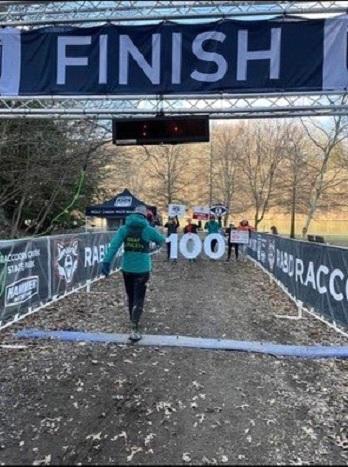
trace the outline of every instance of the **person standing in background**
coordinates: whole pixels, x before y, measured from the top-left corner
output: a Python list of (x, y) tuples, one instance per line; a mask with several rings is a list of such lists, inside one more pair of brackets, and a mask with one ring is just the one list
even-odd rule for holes
[(191, 218), (187, 219), (187, 225), (184, 227), (183, 232), (184, 234), (188, 233), (192, 233), (197, 234), (198, 226), (197, 224), (193, 224)]
[[(215, 216), (214, 215), (210, 215), (210, 218), (208, 222), (206, 222), (204, 229), (208, 231), (208, 235), (210, 234), (214, 234), (219, 233), (220, 229), (220, 224), (215, 220)], [(217, 241), (215, 238), (213, 241), (212, 239), (211, 245), (212, 251), (215, 252)]]
[[(176, 234), (180, 224), (177, 216), (174, 217), (172, 216), (168, 218), (168, 222), (163, 226), (168, 229), (167, 230), (167, 237), (168, 237), (172, 234)], [(171, 245), (168, 241), (167, 246), (167, 260), (170, 260), (171, 246)]]
[[(191, 218), (187, 219), (187, 225), (184, 227), (183, 232), (184, 234), (191, 233), (197, 235), (198, 235), (198, 226), (197, 224), (193, 224)], [(197, 260), (193, 259), (190, 259), (187, 261), (191, 262), (195, 262)]]
[[(255, 228), (250, 225), (248, 221), (248, 220), (243, 219), (245, 220), (240, 221), (239, 225), (237, 230), (246, 231), (250, 232), (249, 233), (249, 239), (250, 237), (250, 233), (253, 231), (255, 231)], [(241, 247), (242, 257), (246, 258), (247, 244), (242, 244)]]
[(228, 251), (228, 255), (226, 261), (230, 261), (232, 247), (234, 247), (235, 253), (235, 257), (238, 262), (239, 252), (239, 245), (240, 244), (231, 242), (231, 231), (236, 230), (238, 229), (231, 223), (225, 232), (227, 237)]

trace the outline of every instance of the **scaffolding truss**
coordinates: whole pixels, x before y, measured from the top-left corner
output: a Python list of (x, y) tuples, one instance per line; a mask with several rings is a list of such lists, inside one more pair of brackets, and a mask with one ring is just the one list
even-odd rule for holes
[(327, 1), (305, 2), (290, 1), (278, 2), (246, 1), (159, 1), (117, 1), (78, 1), (74, 2), (54, 1), (1, 1), (0, 20), (0, 26), (32, 26), (59, 24), (81, 24), (107, 22), (112, 22), (116, 24), (125, 23), (171, 20), (191, 20), (195, 19), (210, 20), (225, 18), (262, 17), (292, 15), (320, 14), (324, 15), (343, 14), (347, 12), (347, 1)]
[(143, 116), (152, 117), (159, 115), (173, 116), (178, 115), (208, 115), (212, 118), (220, 119), (263, 118), (342, 115), (348, 113), (348, 106), (345, 99), (345, 94), (333, 93), (319, 93), (315, 94), (307, 93), (297, 94), (231, 95), (206, 95), (202, 96), (190, 95), (142, 97), (138, 96), (67, 96), (47, 97), (33, 96), (29, 97), (21, 96), (0, 99), (0, 118), (52, 118), (75, 119), (92, 118), (107, 119), (120, 117), (124, 118), (139, 117)]
[[(32, 96), (0, 97), (0, 119), (17, 118), (56, 118), (73, 119), (92, 118), (107, 119), (120, 117), (128, 118), (141, 116), (207, 114), (212, 118), (262, 118), (341, 115), (348, 111), (344, 98), (345, 93), (335, 92), (278, 93), (263, 94), (233, 94), (173, 95), (144, 96), (138, 95), (125, 96), (121, 95), (91, 96)], [(76, 24), (80, 26), (103, 22), (138, 24), (140, 22), (171, 20), (191, 21), (195, 19), (215, 20), (230, 17), (245, 19), (262, 18), (276, 16), (315, 14), (327, 16), (346, 13), (348, 2), (334, 1), (310, 2), (267, 2), (245, 1), (240, 2), (222, 1), (134, 1), (96, 1), (58, 2), (46, 1), (3, 1), (0, 5), (0, 25), (5, 26), (35, 27), (39, 25), (66, 24)]]

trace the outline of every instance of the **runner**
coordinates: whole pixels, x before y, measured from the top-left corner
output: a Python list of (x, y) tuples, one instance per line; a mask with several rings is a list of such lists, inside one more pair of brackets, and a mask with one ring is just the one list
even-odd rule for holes
[(152, 263), (149, 251), (149, 246), (150, 242), (154, 242), (159, 246), (165, 242), (165, 238), (154, 228), (150, 226), (146, 218), (147, 214), (146, 207), (141, 205), (136, 208), (134, 214), (127, 216), (125, 225), (120, 228), (113, 237), (109, 248), (102, 263), (102, 273), (107, 277), (110, 271), (110, 263), (122, 244), (124, 244), (124, 252), (122, 268), (126, 292), (128, 297), (128, 305), (132, 331), (130, 337), (131, 341), (136, 341), (142, 338), (139, 329), (139, 321), (142, 314), (146, 290), (146, 284), (150, 277), (150, 273), (152, 269)]

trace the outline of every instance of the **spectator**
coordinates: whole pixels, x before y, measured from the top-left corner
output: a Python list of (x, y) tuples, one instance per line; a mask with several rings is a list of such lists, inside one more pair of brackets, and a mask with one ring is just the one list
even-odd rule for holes
[(198, 226), (197, 224), (193, 224), (191, 218), (187, 219), (187, 224), (184, 228), (183, 230), (184, 234), (189, 233), (193, 233), (197, 234)]
[[(193, 224), (191, 218), (187, 219), (187, 224), (184, 228), (183, 230), (184, 234), (189, 233), (195, 234), (198, 235), (198, 226), (197, 224)], [(196, 260), (194, 259), (189, 259), (189, 262), (193, 262)]]
[[(174, 233), (175, 235), (177, 232), (178, 228), (180, 225), (179, 221), (177, 216), (173, 217), (169, 217), (168, 220), (168, 221), (164, 226), (166, 229), (167, 227), (167, 237)], [(167, 246), (167, 260), (169, 260), (170, 259), (171, 245), (168, 241)]]
[[(210, 219), (206, 224), (205, 223), (204, 229), (208, 231), (208, 235), (211, 234), (219, 233), (220, 228), (220, 224), (215, 220), (215, 216), (211, 214)], [(215, 252), (217, 241), (215, 238), (213, 241), (212, 239), (211, 245), (212, 251)]]
[[(249, 232), (249, 236), (250, 238), (250, 233), (256, 229), (249, 224), (248, 220), (245, 219), (239, 222), (238, 230), (244, 231), (248, 231)], [(246, 258), (247, 244), (242, 244), (241, 247), (242, 257)]]
[(230, 238), (231, 234), (231, 231), (236, 230), (238, 229), (231, 223), (227, 229), (226, 229), (225, 233), (227, 237), (228, 251), (228, 256), (226, 260), (226, 261), (230, 261), (232, 247), (234, 247), (235, 253), (235, 257), (238, 262), (239, 252), (239, 244), (237, 243), (231, 242)]
[(274, 235), (278, 235), (278, 231), (276, 226), (272, 225), (274, 226), (271, 226), (270, 231), (271, 229), (271, 234)]

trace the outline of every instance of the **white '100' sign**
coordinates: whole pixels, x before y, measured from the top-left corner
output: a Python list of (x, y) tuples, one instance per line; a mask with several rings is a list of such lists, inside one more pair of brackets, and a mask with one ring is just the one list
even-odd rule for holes
[[(223, 236), (219, 234), (210, 234), (205, 237), (203, 244), (198, 234), (186, 233), (182, 237), (178, 243), (178, 234), (171, 234), (165, 241), (170, 244), (170, 259), (178, 259), (178, 249), (186, 259), (194, 259), (201, 253), (202, 248), (207, 256), (212, 259), (219, 259), (224, 255), (225, 249), (225, 241)], [(216, 240), (215, 252), (212, 248), (212, 242)]]

